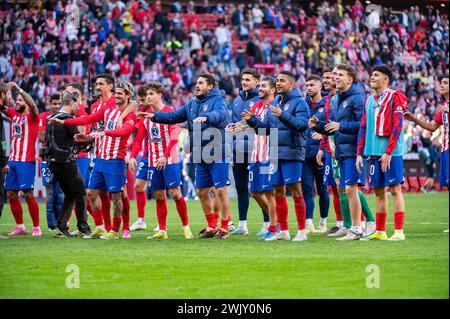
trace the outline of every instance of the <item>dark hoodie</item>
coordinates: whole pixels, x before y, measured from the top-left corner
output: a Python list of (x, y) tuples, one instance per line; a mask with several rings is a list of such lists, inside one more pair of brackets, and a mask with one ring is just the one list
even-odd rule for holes
[[(231, 105), (232, 107), (232, 122), (235, 123), (242, 121), (241, 113), (245, 110), (250, 110), (256, 102), (261, 101), (258, 95), (259, 89), (259, 85), (253, 89), (248, 91), (240, 90), (239, 96), (234, 99)], [(252, 152), (253, 143), (254, 139), (254, 134), (248, 134), (244, 132), (233, 135), (233, 154), (235, 157), (239, 153), (240, 158), (248, 159), (248, 154)]]
[(355, 82), (346, 92), (338, 92), (335, 97), (331, 106), (330, 121), (334, 121), (340, 123), (340, 127), (339, 131), (330, 134), (323, 128), (327, 123), (324, 121), (320, 121), (314, 130), (322, 134), (330, 135), (334, 135), (334, 139), (336, 147), (335, 154), (335, 158), (342, 160), (352, 157), (356, 157), (357, 140), (365, 99), (363, 88), (359, 82)]
[[(320, 120), (325, 121), (326, 117), (325, 100), (324, 96), (318, 103), (313, 104), (309, 96), (307, 96), (305, 100), (309, 108), (310, 116), (314, 116)], [(314, 132), (312, 129), (308, 128), (306, 132), (306, 158), (310, 158), (316, 156), (319, 149), (321, 140), (316, 140), (311, 137)]]
[[(269, 110), (263, 122), (254, 116), (247, 121), (250, 126), (254, 128), (258, 131), (263, 128), (268, 135), (271, 129), (278, 129), (278, 154), (277, 159), (287, 161), (304, 161), (305, 157), (306, 139), (305, 134), (308, 127), (309, 112), (308, 107), (305, 101), (301, 96), (301, 92), (296, 88), (284, 95), (278, 95), (270, 104), (277, 105), (282, 109), (281, 117), (276, 117), (270, 109)], [(270, 154), (270, 158), (274, 158), (274, 154)], [(270, 146), (272, 150), (273, 145)]]
[[(205, 146), (210, 146), (221, 147), (221, 154), (214, 153), (214, 147), (202, 157), (202, 161), (211, 162), (211, 160), (220, 161), (225, 159), (225, 155), (229, 153), (229, 149), (225, 149), (225, 128), (230, 122), (230, 117), (226, 107), (226, 103), (220, 92), (217, 88), (213, 88), (209, 93), (194, 98), (175, 112), (156, 112), (152, 121), (157, 123), (170, 124), (182, 123), (187, 121), (190, 135), (190, 146), (191, 156), (194, 155), (194, 159), (201, 154)], [(194, 125), (193, 120), (199, 117), (207, 117), (208, 121), (197, 125), (201, 127), (200, 131), (194, 133)], [(221, 139), (215, 140), (213, 136), (207, 132), (203, 134), (209, 128), (217, 129), (220, 134)]]

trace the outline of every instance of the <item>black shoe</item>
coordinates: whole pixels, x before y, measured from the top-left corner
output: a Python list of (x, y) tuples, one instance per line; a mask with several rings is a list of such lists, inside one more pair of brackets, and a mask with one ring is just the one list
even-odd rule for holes
[(204, 232), (208, 229), (204, 228), (206, 229), (202, 229), (198, 234), (200, 236), (204, 234)]
[(203, 239), (214, 238), (217, 232), (217, 230), (213, 229), (210, 230), (206, 229), (200, 234), (199, 235), (199, 239)]
[(327, 235), (325, 236), (336, 233), (340, 228), (336, 226), (333, 227), (326, 233), (323, 235)]
[(72, 238), (76, 236), (71, 235), (69, 231), (68, 230), (62, 231), (58, 229), (56, 230), (55, 231), (53, 235), (54, 238)]

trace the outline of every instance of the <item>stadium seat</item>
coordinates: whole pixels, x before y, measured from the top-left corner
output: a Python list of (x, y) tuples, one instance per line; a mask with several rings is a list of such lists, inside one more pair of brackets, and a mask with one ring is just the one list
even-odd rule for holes
[(419, 178), (414, 176), (412, 177), (407, 177), (409, 186), (410, 186), (410, 192), (418, 192), (420, 191), (420, 187)]

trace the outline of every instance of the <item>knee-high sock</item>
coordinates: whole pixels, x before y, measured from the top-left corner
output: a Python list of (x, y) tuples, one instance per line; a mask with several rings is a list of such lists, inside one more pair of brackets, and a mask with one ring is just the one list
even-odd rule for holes
[(218, 221), (214, 213), (209, 213), (211, 214), (206, 214), (205, 217), (207, 221), (208, 227), (211, 228), (215, 229), (217, 226)]
[(145, 208), (147, 199), (145, 190), (140, 192), (136, 192), (136, 202), (138, 214), (138, 218), (140, 218), (144, 219), (145, 217)]
[(14, 197), (16, 198), (11, 198), (9, 199), (11, 210), (17, 225), (19, 225), (24, 224), (23, 217), (23, 211), (22, 206), (18, 197)]
[(342, 221), (342, 216), (340, 202), (338, 190), (336, 186), (331, 186), (332, 191), (333, 195), (333, 204), (336, 216), (336, 221)]
[(288, 230), (288, 206), (286, 197), (285, 196), (281, 198), (276, 198), (276, 210), (278, 223), (280, 224), (280, 231), (284, 231)]
[(123, 210), (122, 214), (123, 226), (123, 230), (128, 230), (129, 232), (130, 222), (130, 202), (128, 197), (127, 197), (123, 199)]
[(184, 197), (182, 197), (178, 200), (175, 200), (177, 211), (180, 217), (182, 224), (182, 226), (186, 226), (189, 224), (188, 217), (187, 206)]
[(167, 200), (165, 199), (163, 200), (156, 200), (156, 208), (157, 216), (159, 227), (160, 230), (164, 230), (164, 232), (167, 228), (166, 224), (167, 216)]
[(111, 224), (110, 205), (111, 205), (110, 202), (109, 194), (107, 193), (104, 195), (100, 195), (100, 197), (102, 204), (102, 212), (103, 220), (105, 227), (105, 228), (107, 231), (111, 230)]
[(365, 217), (366, 221), (370, 222), (374, 222), (375, 220), (373, 215), (371, 211), (368, 203), (364, 195), (361, 191), (358, 191), (358, 195), (362, 206), (362, 211)]
[(403, 230), (404, 224), (404, 212), (402, 211), (397, 211), (395, 212), (394, 213), (394, 227), (396, 231), (401, 230)]
[(93, 211), (91, 203), (89, 199), (88, 198), (86, 203), (87, 205), (87, 210), (92, 217), (93, 215)]
[(339, 195), (341, 210), (343, 218), (344, 226), (345, 228), (350, 229), (352, 225), (351, 213), (350, 212), (349, 203), (347, 195), (344, 193), (339, 193)]
[(94, 210), (92, 213), (92, 214), (94, 221), (95, 225), (98, 226), (104, 225), (102, 213), (102, 210)]
[(30, 215), (33, 223), (33, 227), (38, 227), (39, 225), (39, 207), (37, 202), (34, 196), (32, 197), (27, 197), (26, 200)]
[(383, 212), (376, 212), (376, 230), (380, 232), (385, 232), (386, 230), (386, 220), (387, 214)]
[(294, 201), (294, 206), (297, 219), (298, 226), (298, 230), (304, 230), (306, 225), (306, 207), (304, 199), (302, 195), (298, 196), (293, 197)]
[(113, 220), (112, 230), (116, 232), (119, 232), (121, 222), (121, 218), (119, 217), (114, 217)]

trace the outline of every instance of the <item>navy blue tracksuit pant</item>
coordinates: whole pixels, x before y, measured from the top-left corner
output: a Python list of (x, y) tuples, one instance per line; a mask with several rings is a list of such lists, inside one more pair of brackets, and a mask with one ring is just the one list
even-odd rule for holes
[(302, 190), (306, 206), (306, 219), (313, 219), (314, 213), (315, 204), (314, 199), (314, 183), (316, 184), (317, 192), (319, 196), (320, 216), (324, 218), (328, 217), (328, 213), (330, 204), (330, 200), (327, 188), (324, 183), (324, 166), (319, 166), (316, 161), (315, 156), (310, 158), (306, 158), (302, 166)]

